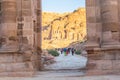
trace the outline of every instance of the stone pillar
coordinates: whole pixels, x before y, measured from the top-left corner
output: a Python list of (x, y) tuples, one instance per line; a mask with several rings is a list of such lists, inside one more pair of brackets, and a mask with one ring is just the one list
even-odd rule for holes
[[(2, 20), (0, 24), (0, 70), (0, 76), (31, 76), (39, 69), (40, 65), (40, 60), (41, 48), (37, 48), (39, 44), (40, 44), (41, 40), (40, 39), (41, 36), (34, 34), (34, 21), (41, 23), (39, 19), (38, 18), (40, 17), (40, 13), (38, 17), (39, 10), (36, 11), (38, 3), (40, 6), (40, 3), (36, 1), (39, 1), (37, 0), (0, 0), (1, 9), (0, 13), (1, 11), (0, 19)], [(37, 43), (37, 47), (33, 47), (34, 43), (34, 35), (35, 36), (37, 36), (37, 41), (35, 41)], [(37, 33), (37, 32), (41, 31), (37, 28), (36, 31), (37, 29), (39, 30), (35, 32)], [(38, 24), (36, 25), (39, 27), (40, 24)], [(39, 43), (38, 43), (38, 40), (40, 40)], [(19, 48), (20, 46), (20, 50)], [(40, 7), (39, 8), (40, 10)], [(19, 39), (21, 40), (18, 40)]]
[(102, 33), (101, 35), (102, 30), (101, 25), (101, 21), (100, 6), (100, 0), (86, 0), (86, 11), (87, 13), (86, 14), (87, 18), (86, 16), (87, 22), (87, 46), (85, 47), (89, 48), (94, 47), (99, 47), (101, 44), (101, 39)]
[(1, 21), (2, 19), (1, 24), (0, 28), (1, 26), (0, 32), (1, 32), (0, 36), (3, 36), (8, 38), (14, 36), (12, 37), (16, 37), (17, 36), (16, 31), (17, 30), (16, 25), (16, 15), (17, 17), (16, 13), (17, 15), (16, 9), (17, 11), (16, 6), (16, 0), (1, 0), (1, 11), (2, 18)]
[[(7, 49), (11, 50), (10, 48), (10, 46), (12, 46), (11, 48), (12, 48), (12, 49), (17, 50), (16, 45), (17, 45), (16, 42), (17, 38), (17, 34), (16, 19), (17, 13), (16, 9), (17, 11), (16, 6), (16, 0), (2, 0), (0, 1), (1, 5), (1, 11), (0, 12), (1, 16), (0, 31), (0, 44), (1, 48), (0, 49), (5, 50), (9, 50)], [(11, 42), (14, 42), (14, 44), (11, 45), (9, 44), (13, 43)], [(13, 45), (15, 46), (14, 49), (13, 46)]]
[(41, 18), (42, 20), (41, 15), (42, 15), (41, 12), (42, 12), (41, 9), (41, 5), (39, 4), (43, 4), (41, 2), (41, 0), (37, 0), (37, 31), (38, 29), (37, 34), (37, 42), (38, 42), (37, 46), (40, 47), (41, 47), (41, 39), (42, 35), (41, 34), (42, 29), (41, 22), (42, 24)]
[[(94, 46), (94, 43), (90, 43), (92, 44), (90, 45), (87, 43), (86, 44), (86, 48), (88, 55), (87, 72), (86, 74), (89, 75), (109, 74), (120, 74), (120, 53), (119, 36), (119, 29), (120, 31), (118, 24), (119, 26), (119, 20), (118, 13), (119, 7), (118, 9), (119, 0), (86, 0), (87, 12), (87, 28), (88, 38), (87, 42), (92, 42), (96, 42), (96, 36), (100, 42), (99, 41), (99, 46)], [(98, 14), (95, 17), (95, 22), (93, 26), (89, 25), (93, 23), (92, 19), (88, 17), (89, 14), (93, 15), (96, 14), (92, 12), (96, 12)], [(90, 3), (92, 7), (93, 6), (96, 5), (95, 9), (92, 9), (91, 11)], [(94, 33), (94, 34), (91, 33), (95, 32)], [(96, 33), (98, 35), (95, 35)], [(94, 36), (92, 36), (93, 34)], [(95, 36), (95, 38), (93, 37)], [(97, 30), (99, 31), (96, 31)], [(116, 65), (118, 66), (115, 66)]]
[(38, 59), (39, 59), (38, 62), (38, 69), (41, 70), (43, 69), (43, 65), (41, 61), (41, 57), (42, 49), (41, 50), (42, 42), (42, 24), (41, 26), (42, 20), (42, 16), (41, 18), (42, 14), (41, 8), (42, 10), (41, 6), (42, 2), (41, 4), (41, 0), (37, 0), (37, 47)]
[(37, 16), (32, 14), (33, 10), (32, 7), (33, 5), (31, 4), (33, 4), (31, 0), (20, 0), (18, 1), (17, 2), (17, 14), (18, 16), (16, 17), (21, 18), (21, 21), (18, 21), (18, 24), (22, 24), (21, 28), (18, 28), (18, 32), (19, 31), (22, 33), (18, 35), (22, 36), (20, 37), (22, 38), (21, 41), (23, 44), (29, 44), (32, 48), (34, 43), (33, 39), (34, 37), (33, 38), (34, 34), (33, 36), (34, 32), (34, 29), (30, 29), (33, 28), (33, 24), (34, 22), (32, 18), (32, 16), (35, 17), (33, 16)]
[(102, 21), (102, 25), (103, 29), (102, 27), (103, 31), (103, 44), (119, 44), (119, 37), (120, 31), (119, 33), (120, 29), (119, 24), (118, 9), (118, 1), (120, 0), (101, 0), (101, 13)]

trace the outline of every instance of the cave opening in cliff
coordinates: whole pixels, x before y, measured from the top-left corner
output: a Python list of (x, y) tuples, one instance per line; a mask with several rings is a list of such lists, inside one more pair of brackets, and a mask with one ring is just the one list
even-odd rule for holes
[[(65, 60), (69, 62), (74, 63), (76, 62), (71, 62), (70, 57), (74, 59), (73, 61), (77, 61), (77, 60), (76, 56), (73, 56), (71, 51), (70, 54), (66, 56), (65, 54), (60, 54), (60, 50), (65, 49), (71, 48), (76, 50), (76, 53), (80, 54), (83, 50), (83, 45), (86, 40), (86, 15), (85, 4), (85, 0), (79, 0), (71, 1), (71, 2), (68, 0), (51, 0), (53, 1), (47, 0), (42, 0), (42, 45), (43, 53), (45, 50), (45, 54), (43, 55), (50, 55), (46, 53), (51, 52), (53, 52), (52, 54), (56, 56), (57, 56), (57, 53), (54, 52), (57, 52), (59, 53), (59, 59), (55, 59), (58, 60), (64, 57), (64, 61)], [(82, 55), (76, 55), (79, 56), (82, 58), (81, 59), (79, 58), (77, 59), (86, 63), (86, 58), (80, 56)], [(67, 63), (70, 65), (72, 64)], [(68, 56), (68, 61), (67, 59)], [(48, 52), (46, 52), (47, 50)], [(78, 64), (80, 64), (79, 62)], [(60, 65), (62, 65), (61, 63)], [(80, 66), (79, 67), (80, 69)], [(54, 68), (55, 70), (55, 67)]]

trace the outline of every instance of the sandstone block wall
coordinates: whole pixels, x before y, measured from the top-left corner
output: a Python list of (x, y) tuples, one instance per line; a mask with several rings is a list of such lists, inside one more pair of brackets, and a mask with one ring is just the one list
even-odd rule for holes
[[(119, 30), (120, 30), (119, 25), (119, 20), (118, 13), (119, 9), (118, 11), (118, 4), (119, 6), (118, 0), (109, 0), (111, 1), (103, 0), (105, 1), (101, 0), (101, 10), (102, 24), (103, 30), (102, 28), (103, 32), (103, 44), (106, 43), (104, 44), (108, 43), (109, 44), (114, 43), (114, 45), (116, 41), (116, 44), (119, 43), (119, 38), (116, 37), (119, 37), (119, 33), (120, 35)], [(108, 37), (104, 35), (109, 35), (110, 33), (110, 36), (108, 36), (110, 38), (106, 39), (106, 37)]]
[(94, 43), (95, 46), (101, 46), (103, 43), (103, 45), (106, 44), (104, 45), (120, 44), (120, 43), (119, 39), (120, 40), (119, 36), (120, 36), (119, 20), (119, 4), (120, 4), (119, 0), (86, 0), (86, 10), (87, 14), (86, 12), (87, 16), (87, 31), (88, 45), (89, 43), (93, 43), (92, 45), (90, 44), (92, 47)]
[(119, 56), (120, 58), (120, 34), (119, 17), (119, 9), (120, 1), (118, 0), (86, 0), (87, 18), (87, 27), (88, 39), (86, 44), (86, 48), (88, 55), (87, 73), (88, 75), (99, 74), (120, 74), (120, 66), (119, 68), (120, 62)]
[[(38, 17), (40, 18), (37, 12), (40, 11), (41, 7), (40, 9), (40, 0), (0, 0), (0, 20), (1, 20), (0, 25), (0, 76), (31, 76), (35, 73), (33, 72), (40, 70), (41, 65), (40, 64), (40, 55), (41, 51), (40, 46), (40, 38), (38, 38), (38, 34), (42, 34), (34, 31), (38, 29), (40, 33), (40, 30), (37, 28), (42, 26), (39, 24)], [(38, 2), (39, 4), (37, 4)], [(39, 11), (38, 9), (39, 7)]]
[(39, 66), (41, 66), (38, 64), (38, 60), (39, 62), (40, 58), (36, 58), (39, 56), (36, 54), (28, 53), (30, 54), (26, 53), (23, 53), (23, 54), (16, 52), (1, 52), (0, 55), (0, 76), (15, 76), (13, 77), (20, 76), (18, 77), (23, 76), (31, 76), (35, 74), (35, 71), (37, 71)]
[(88, 64), (87, 69), (87, 75), (95, 75), (98, 74), (96, 75), (105, 74), (120, 74), (120, 53), (119, 55), (120, 50), (118, 49), (113, 49), (115, 50), (111, 49), (105, 49), (103, 50), (97, 50), (93, 53), (92, 51), (92, 53), (88, 55), (88, 62), (87, 66)]
[[(41, 42), (39, 37), (38, 35), (37, 37), (38, 33), (37, 31), (39, 30), (40, 33), (40, 19), (38, 19), (37, 17), (41, 18), (40, 17), (40, 2), (39, 0), (3, 0), (0, 1), (1, 5), (0, 18), (1, 22), (0, 23), (0, 39), (5, 39), (6, 43), (10, 42), (9, 41), (9, 37), (10, 39), (11, 37), (17, 40), (18, 40), (18, 42), (22, 44), (23, 43), (28, 44), (33, 47), (38, 46), (37, 42), (40, 46), (42, 44), (38, 42)], [(39, 5), (38, 2), (38, 1), (39, 1)], [(37, 8), (38, 6), (39, 8)], [(39, 16), (38, 14), (39, 12)], [(38, 38), (39, 40), (37, 40)], [(38, 28), (37, 27), (38, 25)]]
[(102, 32), (102, 27), (101, 16), (101, 12), (100, 14), (101, 10), (100, 5), (100, 0), (86, 0), (86, 14), (87, 18), (86, 16), (87, 22), (87, 39), (88, 43), (87, 44), (88, 46), (87, 47), (91, 46), (95, 47), (93, 46), (97, 47), (101, 44), (102, 34), (101, 36)]

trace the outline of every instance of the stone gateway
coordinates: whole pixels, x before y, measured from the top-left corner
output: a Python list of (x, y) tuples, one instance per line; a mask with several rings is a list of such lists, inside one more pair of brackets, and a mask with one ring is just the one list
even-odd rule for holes
[[(37, 71), (41, 69), (41, 60), (40, 62), (41, 54), (41, 4), (41, 0), (0, 0), (0, 76), (30, 76), (34, 75), (35, 71)], [(120, 0), (86, 0), (87, 28), (87, 36), (86, 49), (88, 53), (88, 57), (87, 72), (88, 75), (92, 74), (103, 74), (120, 73)]]

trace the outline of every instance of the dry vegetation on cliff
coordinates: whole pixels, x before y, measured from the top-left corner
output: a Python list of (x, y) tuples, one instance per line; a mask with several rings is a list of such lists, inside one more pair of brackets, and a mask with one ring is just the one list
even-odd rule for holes
[(80, 8), (70, 13), (58, 14), (60, 13), (53, 13), (43, 12), (42, 15), (42, 28), (43, 26), (42, 31), (42, 47), (43, 49), (54, 48), (60, 48), (68, 46), (70, 43), (78, 41), (82, 41), (85, 40), (86, 34), (86, 17), (85, 10), (84, 8)]

